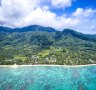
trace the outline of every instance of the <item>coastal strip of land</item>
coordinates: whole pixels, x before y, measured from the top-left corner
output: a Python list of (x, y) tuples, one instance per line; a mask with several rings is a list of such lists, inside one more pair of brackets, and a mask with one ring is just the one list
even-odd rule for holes
[(44, 66), (55, 67), (85, 67), (92, 66), (96, 66), (96, 64), (92, 64), (82, 65), (44, 65), (46, 64), (42, 65), (19, 65), (13, 64), (15, 65), (0, 65), (0, 67), (8, 67), (12, 68), (25, 67), (36, 67), (36, 66), (40, 67)]

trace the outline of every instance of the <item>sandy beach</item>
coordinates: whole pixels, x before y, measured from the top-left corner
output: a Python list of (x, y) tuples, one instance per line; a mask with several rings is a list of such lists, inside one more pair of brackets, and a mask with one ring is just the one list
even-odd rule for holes
[(92, 66), (96, 66), (96, 64), (91, 64), (83, 65), (18, 65), (14, 64), (16, 65), (0, 65), (0, 67), (10, 67), (14, 68), (21, 67), (26, 67), (24, 66), (28, 67), (32, 67), (33, 66), (33, 67), (38, 66), (42, 67), (43, 66), (56, 67), (85, 67)]

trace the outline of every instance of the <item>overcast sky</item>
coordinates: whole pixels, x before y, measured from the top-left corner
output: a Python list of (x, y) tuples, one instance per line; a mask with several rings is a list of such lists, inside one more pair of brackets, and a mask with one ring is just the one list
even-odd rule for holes
[(31, 25), (39, 25), (47, 27), (52, 27), (56, 29), (57, 30), (63, 30), (65, 28), (69, 28), (83, 33), (92, 34), (96, 34), (96, 0), (0, 0), (0, 26), (6, 26), (15, 28), (19, 27), (23, 27)]

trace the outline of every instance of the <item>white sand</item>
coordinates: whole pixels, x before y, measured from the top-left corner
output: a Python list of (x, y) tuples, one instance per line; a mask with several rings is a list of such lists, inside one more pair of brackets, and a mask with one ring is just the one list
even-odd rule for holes
[(96, 66), (96, 64), (92, 64), (82, 65), (43, 65), (45, 64), (41, 65), (42, 64), (38, 65), (18, 65), (14, 64), (16, 65), (0, 65), (0, 67), (9, 67), (14, 68), (27, 66), (29, 67), (34, 66), (46, 66), (59, 67), (81, 67), (92, 66)]

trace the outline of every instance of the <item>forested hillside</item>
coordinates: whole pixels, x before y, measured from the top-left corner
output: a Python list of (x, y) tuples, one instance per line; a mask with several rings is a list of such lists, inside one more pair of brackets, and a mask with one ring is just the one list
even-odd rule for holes
[(67, 29), (62, 30), (64, 31), (58, 31), (52, 28), (48, 27), (44, 27), (36, 25), (35, 25), (27, 27), (13, 29), (5, 27), (0, 27), (0, 64), (38, 64), (58, 64), (63, 65), (65, 64), (70, 65), (88, 64), (92, 64), (96, 63), (96, 35), (92, 35), (84, 34), (77, 32), (73, 30)]

